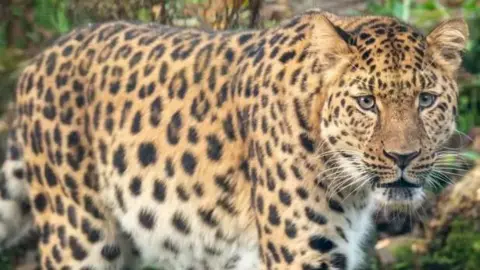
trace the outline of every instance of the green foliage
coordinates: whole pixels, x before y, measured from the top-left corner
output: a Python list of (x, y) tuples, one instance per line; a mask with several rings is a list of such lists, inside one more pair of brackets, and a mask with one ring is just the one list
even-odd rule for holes
[(463, 7), (463, 13), (470, 23), (470, 41), (468, 45), (468, 50), (465, 56), (464, 64), (467, 70), (471, 72), (476, 74), (480, 73), (480, 30), (478, 26), (480, 25), (480, 5), (478, 5), (476, 0), (467, 0)]
[(139, 9), (136, 15), (137, 19), (143, 22), (151, 22), (153, 19), (152, 15), (150, 11), (151, 10), (149, 10), (145, 8), (140, 8), (142, 9)]
[[(69, 5), (69, 0), (33, 0), (31, 1), (21, 1), (17, 4), (12, 4), (8, 6), (10, 12), (8, 17), (0, 23), (0, 112), (2, 112), (4, 103), (11, 99), (18, 72), (24, 62), (37, 53), (42, 47), (46, 43), (51, 39), (72, 29), (75, 21), (71, 13)], [(15, 24), (17, 32), (12, 40), (8, 40), (10, 35), (8, 27), (10, 25)]]
[(454, 221), (453, 221), (451, 229), (444, 243), (441, 242), (435, 243), (434, 251), (431, 255), (426, 257), (422, 261), (423, 269), (437, 269), (460, 270), (477, 270), (480, 263), (480, 233), (471, 222), (459, 219)]
[(459, 105), (458, 129), (463, 132), (468, 132), (469, 129), (474, 126), (480, 126), (480, 28), (478, 27), (480, 24), (480, 5), (477, 4), (475, 0), (466, 0), (462, 7), (462, 11), (469, 24), (470, 34), (470, 39), (467, 50), (464, 56), (464, 62), (463, 62), (465, 70), (475, 75), (462, 83), (462, 91), (460, 96)]
[(394, 16), (403, 20), (408, 21), (412, 2), (411, 0), (398, 1), (394, 0), (387, 0), (382, 3), (377, 2), (379, 1), (369, 1), (367, 5), (367, 9), (372, 13), (377, 15), (390, 16)]
[(394, 255), (397, 261), (397, 262), (393, 267), (394, 270), (410, 270), (415, 269), (414, 258), (415, 256), (410, 246), (403, 246), (398, 248), (394, 251)]
[(393, 264), (392, 270), (410, 270), (414, 269), (425, 270), (477, 270), (480, 263), (480, 232), (473, 226), (471, 221), (459, 219), (453, 221), (451, 225), (451, 229), (445, 239), (438, 238), (433, 244), (431, 252), (424, 256), (420, 257), (411, 250), (410, 246), (402, 246), (397, 248), (394, 253), (397, 263)]
[[(461, 85), (462, 89), (459, 98), (459, 105), (458, 103), (459, 114), (457, 118), (457, 122), (458, 130), (465, 133), (469, 131), (472, 127), (476, 126), (480, 126), (480, 74), (475, 74), (477, 75), (472, 76), (471, 81), (466, 81)], [(480, 53), (475, 60), (480, 62)], [(466, 59), (472, 59), (467, 57), (466, 57)]]
[(64, 0), (34, 0), (35, 23), (43, 27), (56, 33), (64, 33), (68, 32), (71, 28), (71, 22), (69, 18), (68, 11), (68, 2)]

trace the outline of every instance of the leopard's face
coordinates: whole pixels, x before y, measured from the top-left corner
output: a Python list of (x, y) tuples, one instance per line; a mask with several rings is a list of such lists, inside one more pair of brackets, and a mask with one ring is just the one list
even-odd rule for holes
[(410, 82), (412, 74), (390, 81), (385, 78), (382, 82), (388, 85), (385, 89), (369, 91), (355, 81), (378, 81), (382, 79), (369, 76), (362, 77), (353, 73), (338, 86), (331, 98), (330, 105), (324, 108), (324, 115), (328, 115), (322, 125), (322, 136), (332, 149), (338, 153), (339, 165), (352, 171), (356, 181), (360, 184), (367, 181), (374, 186), (375, 197), (386, 203), (409, 203), (423, 198), (423, 189), (433, 171), (441, 149), (455, 129), (456, 96), (457, 88), (455, 83), (445, 78), (433, 81), (435, 71), (431, 69), (418, 77), (433, 84), (427, 87), (414, 87), (406, 89), (391, 87), (390, 85), (406, 85)]
[[(416, 206), (423, 200), (425, 186), (435, 180), (434, 174), (441, 169), (442, 148), (455, 130), (455, 120), (458, 89), (451, 72), (433, 52), (426, 38), (406, 26), (394, 39), (379, 35), (370, 29), (360, 33), (352, 56), (340, 79), (331, 84), (322, 109), (321, 137), (333, 155), (330, 161), (347, 173), (345, 178), (339, 177), (338, 170), (331, 170), (337, 174), (331, 181), (347, 181), (343, 184), (333, 184), (339, 189), (349, 187), (350, 192), (361, 187), (371, 188), (374, 197), (381, 205)], [(385, 27), (383, 33), (395, 31)], [(441, 57), (454, 57), (446, 54)]]

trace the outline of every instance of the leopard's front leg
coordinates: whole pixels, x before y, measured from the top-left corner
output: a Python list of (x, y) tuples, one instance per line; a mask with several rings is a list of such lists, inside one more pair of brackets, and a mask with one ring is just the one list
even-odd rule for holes
[(315, 184), (315, 177), (309, 173), (306, 164), (300, 163), (279, 162), (268, 164), (261, 169), (252, 162), (249, 167), (249, 176), (254, 184), (251, 203), (255, 213), (259, 238), (260, 252), (262, 263), (262, 269), (296, 269), (309, 270), (313, 269), (324, 270), (356, 269), (361, 259), (363, 253), (360, 247), (362, 237), (370, 226), (371, 218), (371, 207), (367, 193), (361, 193), (349, 198), (343, 198), (339, 195), (327, 194), (325, 186)]

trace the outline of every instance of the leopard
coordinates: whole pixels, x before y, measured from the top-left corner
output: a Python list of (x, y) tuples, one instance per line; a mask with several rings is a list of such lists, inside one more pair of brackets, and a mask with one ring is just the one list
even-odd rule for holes
[(254, 30), (215, 31), (122, 21), (107, 22), (79, 27), (61, 37), (32, 60), (21, 73), (15, 93), (16, 127), (34, 229), (38, 234), (39, 265), (41, 269), (137, 269), (145, 265), (154, 265), (168, 269), (262, 269), (351, 270), (360, 268), (365, 260), (365, 240), (372, 229), (372, 213), (379, 207), (406, 209), (420, 206), (425, 199), (425, 188), (435, 180), (430, 176), (441, 157), (441, 149), (455, 130), (458, 94), (457, 75), (468, 38), (468, 26), (462, 18), (450, 18), (440, 23), (426, 34), (400, 19), (383, 16), (342, 16), (316, 9), (306, 11), (270, 28)]
[(30, 263), (35, 263), (37, 256), (37, 250), (38, 236), (34, 228), (33, 219), (28, 193), (28, 185), (25, 174), (25, 164), (23, 160), (23, 153), (18, 138), (18, 131), (15, 120), (15, 108), (13, 103), (8, 103), (1, 123), (3, 127), (1, 133), (5, 134), (1, 149), (5, 150), (0, 169), (0, 252), (8, 251), (15, 267), (30, 265)]

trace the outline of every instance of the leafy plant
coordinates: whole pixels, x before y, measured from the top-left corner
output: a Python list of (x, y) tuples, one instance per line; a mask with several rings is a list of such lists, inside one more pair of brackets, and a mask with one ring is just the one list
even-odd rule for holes
[(53, 31), (57, 33), (63, 33), (68, 32), (71, 28), (71, 23), (69, 19), (68, 13), (68, 1), (62, 0), (34, 0), (35, 23), (49, 30)]
[(372, 13), (377, 15), (390, 16), (394, 16), (402, 19), (405, 21), (409, 20), (412, 1), (410, 0), (405, 0), (401, 1), (395, 0), (387, 0), (383, 3), (379, 3), (379, 1), (369, 1), (367, 5), (367, 9)]
[(477, 25), (480, 25), (480, 7), (475, 0), (469, 0), (464, 2), (463, 8), (463, 12), (464, 16), (470, 23), (470, 41), (468, 45), (468, 50), (465, 56), (465, 67), (469, 72), (478, 74), (480, 71), (480, 30)]
[(471, 222), (464, 220), (455, 220), (452, 224), (451, 229), (444, 243), (437, 243), (433, 253), (422, 259), (422, 269), (437, 269), (460, 270), (477, 270), (480, 263), (480, 234)]
[(393, 270), (410, 270), (414, 269), (429, 270), (477, 270), (480, 263), (480, 234), (471, 222), (461, 219), (453, 221), (449, 232), (446, 238), (435, 242), (431, 245), (430, 252), (421, 256), (413, 252), (410, 245), (399, 246), (394, 251), (396, 262), (392, 267)]

